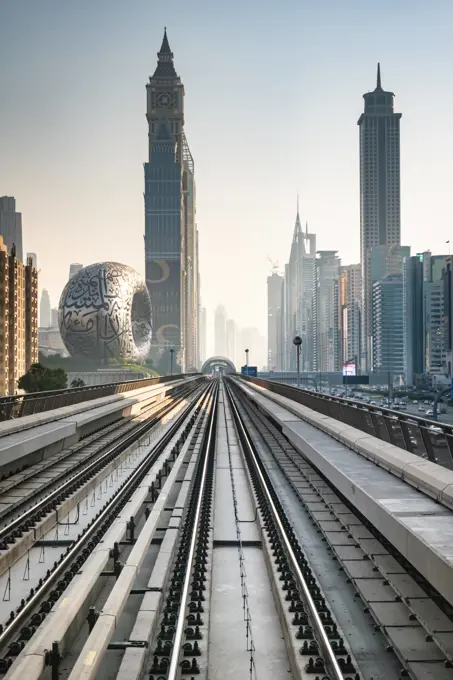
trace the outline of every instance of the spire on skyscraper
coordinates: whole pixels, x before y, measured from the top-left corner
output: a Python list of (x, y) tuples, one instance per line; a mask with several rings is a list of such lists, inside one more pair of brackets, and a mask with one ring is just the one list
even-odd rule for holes
[(300, 220), (299, 211), (299, 193), (297, 193), (297, 209), (296, 220), (294, 230), (293, 238), (293, 242), (297, 239), (298, 235), (302, 233)]
[(376, 89), (381, 90), (382, 90), (381, 80), (380, 63), (378, 63), (377, 66), (377, 85)]
[(170, 54), (172, 55), (168, 40), (166, 29), (166, 27), (164, 27), (164, 34), (162, 43), (161, 48), (159, 54)]
[(164, 78), (178, 77), (177, 76), (173, 63), (173, 54), (170, 48), (165, 26), (161, 48), (157, 55), (158, 57), (158, 63), (155, 71), (153, 77)]

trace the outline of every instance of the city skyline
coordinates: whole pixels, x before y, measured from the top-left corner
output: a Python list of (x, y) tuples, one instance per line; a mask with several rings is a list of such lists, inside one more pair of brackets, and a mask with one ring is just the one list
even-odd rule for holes
[[(42, 2), (39, 9), (24, 1), (21, 12), (13, 6), (2, 8), (2, 46), (9, 51), (11, 67), (3, 67), (5, 101), (1, 139), (6, 161), (0, 169), (1, 194), (14, 196), (24, 219), (25, 249), (38, 253), (42, 285), (58, 300), (71, 261), (94, 262), (107, 250), (108, 259), (124, 261), (144, 273), (142, 258), (143, 214), (141, 165), (146, 155), (143, 85), (153, 67), (164, 24), (168, 26), (172, 49), (179, 56), (190, 103), (191, 144), (197, 159), (198, 220), (201, 236), (202, 298), (211, 315), (219, 299), (234, 310), (238, 324), (266, 328), (265, 282), (270, 270), (266, 254), (283, 264), (294, 223), (295, 194), (299, 186), (301, 219), (317, 234), (319, 249), (337, 248), (344, 264), (359, 261), (358, 140), (356, 122), (362, 108), (362, 93), (372, 89), (377, 61), (381, 62), (384, 81), (396, 95), (397, 110), (405, 113), (402, 152), (402, 240), (418, 251), (440, 252), (450, 233), (447, 218), (453, 139), (446, 124), (427, 129), (425, 123), (432, 102), (448, 111), (451, 94), (446, 87), (446, 26), (453, 10), (441, 1), (407, 15), (408, 2), (392, 10), (392, 24), (385, 23), (385, 1), (380, 14), (367, 9), (355, 20), (356, 3), (341, 9), (329, 2), (331, 26), (326, 27), (317, 8), (304, 11), (287, 6), (277, 14), (270, 8), (257, 26), (253, 25), (254, 2), (244, 10), (233, 51), (226, 36), (233, 23), (235, 4), (225, 13), (225, 26), (202, 3), (196, 2), (191, 16), (181, 20), (179, 2), (171, 9), (150, 11), (143, 2), (134, 3), (135, 13), (109, 3), (108, 40), (90, 29), (99, 22), (105, 2), (73, 16), (73, 9), (63, 6), (53, 16), (56, 24), (45, 24), (54, 2)], [(289, 69), (272, 88), (271, 105), (264, 110), (252, 96), (244, 109), (236, 103), (245, 97), (246, 81), (260, 88), (280, 69), (282, 54)], [(52, 50), (60, 49), (74, 23), (86, 42), (69, 41), (67, 55), (60, 66), (53, 64), (46, 43), (52, 25)], [(45, 87), (48, 98), (39, 101), (35, 128), (22, 119), (30, 89)], [(238, 269), (231, 280), (231, 260), (240, 249), (254, 253), (253, 267)], [(285, 120), (287, 143), (276, 132), (260, 150), (259, 136), (263, 130), (276, 129)], [(253, 59), (246, 60), (247, 78), (236, 84), (244, 52), (253, 37)], [(344, 47), (344, 35), (333, 30), (352, 21), (350, 46)], [(311, 51), (315, 37), (322, 44), (332, 41), (325, 55)], [(417, 53), (421, 34), (430, 47), (430, 59)], [(131, 46), (118, 56), (116, 36), (125, 30), (124, 44)], [(67, 116), (55, 96), (76, 107), (75, 116)], [(225, 87), (217, 87), (214, 77), (221, 67), (227, 74)], [(306, 41), (294, 39), (302, 26), (315, 34)], [(94, 67), (93, 80), (82, 77), (88, 59)], [(385, 25), (390, 47), (383, 47), (379, 29)], [(36, 170), (46, 148), (48, 161), (44, 172)], [(356, 61), (356, 52), (366, 42), (366, 58)], [(290, 116), (285, 101), (289, 91), (294, 99)], [(73, 232), (78, 234), (70, 250), (65, 246)], [(212, 350), (213, 328), (209, 328), (208, 353)], [(39, 57), (35, 57), (37, 35), (40, 43)], [(53, 249), (68, 256), (55, 259)], [(420, 82), (424, 88), (423, 102), (419, 95)], [(215, 154), (208, 139), (216, 139)], [(234, 90), (233, 99), (223, 92)], [(154, 27), (149, 34), (149, 17)]]

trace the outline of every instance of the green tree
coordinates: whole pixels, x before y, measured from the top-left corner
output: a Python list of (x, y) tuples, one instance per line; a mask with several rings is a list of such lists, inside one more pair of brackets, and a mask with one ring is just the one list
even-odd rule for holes
[(70, 384), (70, 387), (74, 388), (75, 387), (85, 387), (86, 384), (85, 383), (83, 379), (79, 378), (74, 378)]
[(31, 364), (29, 371), (18, 380), (18, 387), (28, 393), (63, 389), (67, 387), (67, 374), (62, 368), (52, 369), (48, 368), (39, 363)]

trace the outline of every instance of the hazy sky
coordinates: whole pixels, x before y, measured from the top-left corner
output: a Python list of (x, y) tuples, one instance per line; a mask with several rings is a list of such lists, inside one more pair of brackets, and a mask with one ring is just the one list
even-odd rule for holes
[[(363, 109), (362, 94), (375, 86), (376, 61), (381, 61), (383, 87), (395, 92), (396, 111), (402, 112), (402, 242), (417, 251), (429, 248), (438, 254), (452, 234), (451, 202), (453, 171), (452, 0), (213, 0), (0, 0), (0, 195), (13, 195), (23, 216), (24, 250), (38, 253), (41, 287), (48, 288), (54, 306), (66, 281), (70, 262), (90, 263), (110, 259), (130, 264), (144, 274), (143, 162), (147, 160), (147, 126), (145, 116), (145, 83), (154, 70), (165, 24), (177, 70), (185, 85), (186, 132), (195, 161), (197, 188), (197, 212), (201, 244), (202, 295), (212, 327), (213, 309), (221, 301), (240, 325), (266, 328), (266, 278), (271, 270), (268, 255), (283, 266), (288, 258), (299, 188), (301, 217), (318, 236), (318, 249), (338, 249), (345, 264), (359, 260), (358, 119)], [(212, 330), (208, 350), (212, 350)]]

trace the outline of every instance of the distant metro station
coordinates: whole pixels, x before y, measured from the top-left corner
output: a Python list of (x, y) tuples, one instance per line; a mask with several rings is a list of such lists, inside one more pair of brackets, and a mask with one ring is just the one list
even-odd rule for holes
[(225, 357), (221, 356), (215, 356), (207, 359), (202, 365), (201, 372), (206, 374), (219, 373), (224, 374), (233, 373), (237, 373), (236, 368), (233, 362), (229, 359)]

